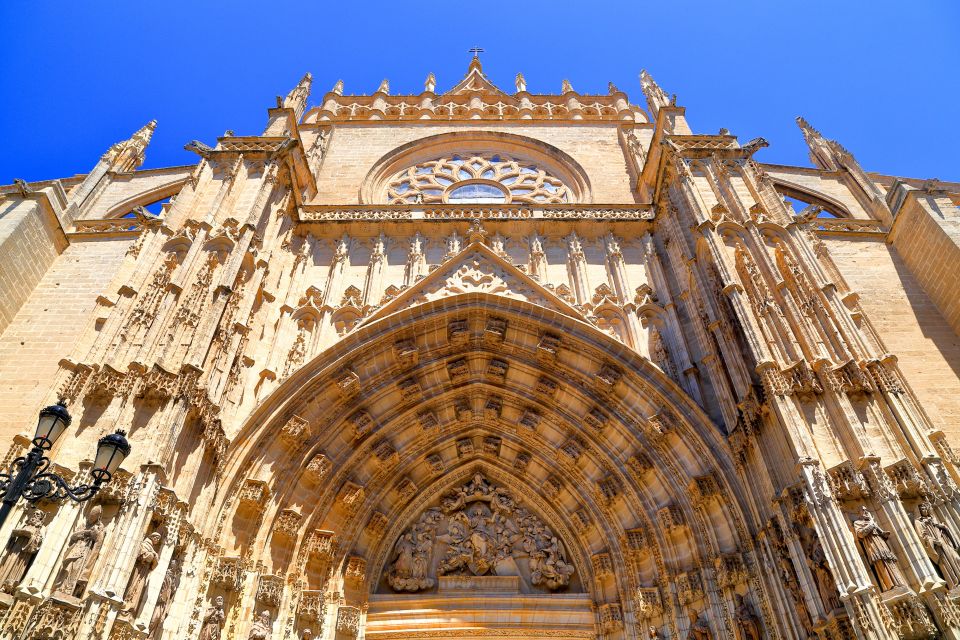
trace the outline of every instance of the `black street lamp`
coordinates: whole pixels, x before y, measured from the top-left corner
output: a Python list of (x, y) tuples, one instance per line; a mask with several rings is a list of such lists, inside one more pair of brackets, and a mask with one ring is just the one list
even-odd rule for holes
[(107, 435), (99, 440), (91, 474), (94, 479), (93, 484), (70, 487), (62, 477), (48, 470), (51, 461), (43, 453), (50, 450), (71, 423), (71, 416), (62, 400), (56, 404), (46, 407), (40, 411), (32, 449), (24, 456), (19, 457), (12, 462), (8, 472), (0, 472), (0, 491), (3, 495), (0, 505), (0, 527), (2, 527), (11, 509), (22, 497), (31, 502), (46, 499), (62, 501), (68, 498), (78, 502), (89, 500), (109, 481), (131, 450), (122, 430)]

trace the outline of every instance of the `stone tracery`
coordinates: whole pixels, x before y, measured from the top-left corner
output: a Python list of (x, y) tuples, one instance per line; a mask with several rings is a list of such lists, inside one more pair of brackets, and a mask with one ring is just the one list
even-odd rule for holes
[(470, 152), (450, 155), (412, 166), (397, 173), (387, 186), (387, 199), (392, 204), (431, 204), (443, 202), (482, 203), (505, 203), (554, 204), (570, 202), (572, 198), (569, 188), (561, 181), (534, 163), (497, 153)]

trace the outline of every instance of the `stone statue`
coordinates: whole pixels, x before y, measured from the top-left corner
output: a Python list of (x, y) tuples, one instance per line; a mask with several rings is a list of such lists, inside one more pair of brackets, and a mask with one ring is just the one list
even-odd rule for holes
[(687, 636), (688, 640), (712, 640), (712, 635), (709, 626), (705, 617), (700, 615), (695, 612), (690, 612), (689, 617), (690, 623), (690, 629)]
[(124, 595), (124, 600), (127, 604), (127, 611), (136, 616), (139, 612), (143, 593), (149, 575), (156, 567), (159, 560), (158, 549), (161, 539), (161, 533), (154, 532), (142, 541), (135, 565)]
[(265, 610), (260, 613), (251, 630), (247, 640), (269, 640), (272, 634), (272, 629), (271, 616), (269, 612)]
[(220, 640), (220, 636), (223, 624), (225, 620), (224, 601), (222, 596), (217, 596), (214, 600), (213, 605), (209, 607), (204, 616), (198, 640)]
[(819, 539), (813, 536), (809, 546), (808, 553), (810, 568), (814, 576), (823, 605), (827, 613), (842, 607), (832, 574), (829, 568), (826, 557)]
[(869, 563), (873, 566), (881, 591), (886, 591), (896, 586), (901, 586), (907, 584), (898, 566), (896, 556), (890, 548), (886, 541), (891, 533), (881, 528), (866, 506), (862, 506), (860, 518), (854, 521), (854, 529), (857, 537), (861, 542)]
[(648, 640), (659, 640), (659, 632), (655, 626), (650, 626), (648, 629)]
[(84, 589), (88, 580), (96, 557), (104, 538), (104, 526), (101, 520), (102, 508), (98, 505), (91, 508), (86, 517), (86, 526), (69, 537), (67, 550), (64, 556), (64, 561), (59, 577), (54, 586), (55, 591), (71, 596)]
[(936, 519), (929, 503), (923, 502), (918, 507), (918, 514), (914, 521), (915, 528), (931, 560), (940, 570), (950, 589), (960, 586), (960, 556), (956, 540), (948, 527)]
[(307, 628), (302, 631), (300, 640), (312, 640), (313, 638), (313, 634), (311, 629)]
[(742, 595), (736, 594), (735, 600), (736, 604), (736, 621), (741, 633), (741, 640), (762, 640), (762, 635), (760, 629), (761, 628), (759, 620), (750, 604), (746, 602)]
[(161, 630), (180, 580), (179, 561), (175, 555), (171, 559), (163, 580), (155, 609), (150, 623), (151, 639), (159, 638)]
[(45, 513), (38, 509), (34, 509), (29, 514), (26, 522), (22, 527), (14, 529), (7, 544), (0, 571), (0, 583), (4, 592), (10, 593), (23, 579), (43, 541), (43, 534), (42, 530)]

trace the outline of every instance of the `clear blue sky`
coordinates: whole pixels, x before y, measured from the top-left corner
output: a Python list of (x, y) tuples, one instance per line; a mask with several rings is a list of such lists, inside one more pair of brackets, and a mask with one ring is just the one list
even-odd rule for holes
[(287, 92), (308, 69), (315, 75), (313, 104), (341, 77), (348, 93), (373, 93), (382, 78), (390, 78), (393, 93), (418, 93), (428, 72), (436, 73), (439, 91), (451, 86), (465, 73), (471, 45), (485, 47), (484, 70), (499, 85), (511, 91), (515, 72), (524, 71), (530, 92), (558, 92), (564, 77), (580, 92), (604, 92), (611, 80), (642, 105), (637, 72), (646, 67), (668, 93), (677, 93), (694, 131), (712, 133), (725, 126), (743, 141), (762, 135), (772, 144), (756, 156), (766, 162), (808, 165), (806, 150), (793, 119), (799, 114), (852, 151), (867, 170), (899, 175), (959, 180), (960, 96), (960, 2), (744, 0), (681, 1), (423, 2), (254, 2), (248, 1), (72, 2), (0, 2), (0, 181), (50, 179), (89, 171), (103, 150), (154, 117), (160, 122), (144, 167), (196, 162), (181, 146), (193, 138), (211, 143), (228, 128), (240, 134), (259, 133), (275, 96)]

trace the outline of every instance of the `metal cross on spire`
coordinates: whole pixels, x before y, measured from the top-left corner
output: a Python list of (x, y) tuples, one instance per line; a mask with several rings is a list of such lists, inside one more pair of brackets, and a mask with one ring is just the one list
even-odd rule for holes
[(484, 49), (477, 46), (475, 46), (468, 50), (468, 52), (472, 53), (474, 58), (479, 58), (479, 54), (484, 52)]

